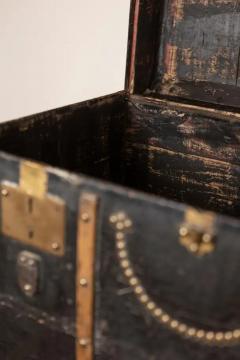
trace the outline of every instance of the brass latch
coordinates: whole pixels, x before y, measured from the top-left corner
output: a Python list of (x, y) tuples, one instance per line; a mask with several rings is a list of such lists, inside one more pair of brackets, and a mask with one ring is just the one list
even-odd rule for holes
[(20, 164), (20, 179), (19, 184), (11, 183), (6, 181), (1, 184), (1, 202), (2, 214), (1, 233), (15, 240), (20, 241), (25, 244), (30, 245), (39, 249), (59, 256), (63, 256), (65, 251), (64, 239), (65, 235), (65, 204), (63, 200), (58, 197), (51, 195), (47, 193), (48, 181), (48, 175), (44, 166), (27, 161)]
[(185, 214), (185, 222), (181, 226), (179, 230), (180, 239), (180, 243), (190, 252), (196, 255), (202, 256), (212, 252), (215, 248), (216, 235), (215, 232), (215, 215), (210, 212), (199, 211), (190, 207)]

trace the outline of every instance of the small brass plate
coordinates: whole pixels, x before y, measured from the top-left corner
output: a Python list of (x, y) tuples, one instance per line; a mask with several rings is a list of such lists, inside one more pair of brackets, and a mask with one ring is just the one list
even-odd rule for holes
[(65, 220), (65, 203), (57, 197), (46, 194), (45, 197), (40, 198), (36, 196), (27, 194), (25, 190), (12, 183), (2, 183), (1, 188), (2, 228), (2, 233), (7, 236), (28, 245), (38, 248), (43, 251), (51, 253), (55, 255), (62, 256), (64, 255)]

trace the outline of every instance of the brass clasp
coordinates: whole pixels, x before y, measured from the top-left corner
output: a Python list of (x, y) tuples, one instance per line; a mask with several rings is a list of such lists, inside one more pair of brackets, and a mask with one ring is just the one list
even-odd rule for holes
[(188, 251), (195, 255), (202, 256), (210, 253), (214, 251), (216, 243), (215, 224), (215, 217), (214, 213), (199, 211), (190, 207), (185, 214), (185, 222), (181, 225), (179, 230), (180, 240), (180, 244), (184, 246)]

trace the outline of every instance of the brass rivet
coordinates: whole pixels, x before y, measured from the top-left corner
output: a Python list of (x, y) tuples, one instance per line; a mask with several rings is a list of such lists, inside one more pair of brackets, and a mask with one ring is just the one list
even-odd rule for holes
[(90, 342), (89, 339), (85, 338), (81, 338), (80, 340), (79, 338), (79, 345), (83, 347), (87, 347), (88, 346)]
[(90, 217), (88, 213), (83, 213), (81, 216), (82, 221), (87, 222), (90, 220)]
[(10, 194), (9, 193), (7, 189), (2, 189), (1, 193), (2, 195), (2, 196), (6, 197)]
[(80, 286), (85, 287), (87, 287), (88, 284), (87, 279), (83, 278), (81, 278), (79, 282)]
[(55, 243), (52, 243), (52, 249), (56, 251), (59, 250), (60, 247), (58, 243), (57, 242), (53, 242)]

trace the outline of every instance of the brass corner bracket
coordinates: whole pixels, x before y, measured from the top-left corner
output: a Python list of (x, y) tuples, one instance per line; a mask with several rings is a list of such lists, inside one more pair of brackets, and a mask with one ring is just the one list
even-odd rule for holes
[(184, 223), (180, 227), (179, 232), (180, 240), (180, 244), (182, 245), (191, 253), (198, 256), (202, 256), (210, 253), (214, 251), (216, 244), (215, 222), (216, 216), (214, 213), (209, 212), (199, 211), (193, 208), (188, 208), (185, 214), (185, 219)]

